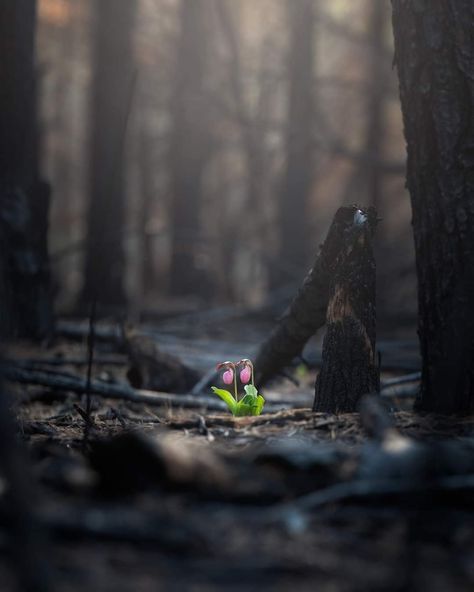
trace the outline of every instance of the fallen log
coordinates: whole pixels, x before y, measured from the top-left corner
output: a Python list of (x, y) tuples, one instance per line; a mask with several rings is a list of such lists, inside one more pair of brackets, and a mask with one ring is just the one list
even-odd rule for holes
[[(6, 363), (12, 363), (18, 366), (22, 366), (26, 368), (37, 368), (39, 369), (43, 367), (78, 366), (87, 366), (89, 362), (88, 357), (56, 357), (40, 358), (27, 358), (6, 360)], [(94, 357), (93, 364), (95, 366), (122, 366), (126, 364), (126, 359), (124, 356), (115, 355)]]
[(356, 209), (340, 241), (340, 247), (336, 257), (331, 260), (330, 296), (327, 311), (327, 331), (323, 343), (322, 364), (315, 387), (314, 411), (333, 413), (356, 412), (359, 400), (366, 394), (379, 391), (379, 370), (376, 360), (375, 342), (376, 336), (376, 309), (375, 300), (376, 286), (375, 263), (372, 246), (372, 241), (376, 225), (376, 213), (373, 208), (366, 211)]
[(149, 336), (127, 327), (123, 331), (123, 341), (130, 363), (127, 378), (133, 388), (157, 391), (163, 391), (171, 393), (188, 393), (200, 378), (199, 373), (182, 362), (178, 357), (162, 351), (154, 340)]
[[(186, 395), (177, 395), (144, 390), (138, 390), (123, 384), (113, 384), (92, 380), (90, 384), (90, 394), (110, 399), (123, 400), (136, 403), (142, 403), (153, 406), (176, 406), (184, 408), (206, 408), (210, 410), (221, 411), (226, 409), (226, 405), (210, 397)], [(63, 374), (54, 374), (38, 370), (28, 370), (24, 368), (12, 366), (6, 366), (1, 370), (6, 380), (23, 384), (42, 386), (55, 390), (70, 391), (80, 394), (86, 394), (88, 390), (87, 380), (71, 375)]]
[(306, 343), (326, 321), (326, 316), (335, 265), (351, 244), (355, 247), (358, 237), (354, 234), (348, 234), (354, 223), (354, 217), (359, 208), (354, 206), (340, 208), (334, 218), (326, 239), (320, 250), (313, 267), (305, 279), (294, 300), (279, 322), (272, 334), (261, 346), (255, 361), (256, 377), (257, 384), (261, 386), (277, 375), (280, 370), (291, 363), (294, 358), (300, 355)]
[[(139, 403), (157, 407), (169, 407), (189, 409), (204, 409), (217, 412), (228, 411), (227, 406), (216, 397), (212, 395), (174, 394), (147, 390), (135, 389), (124, 383), (109, 383), (98, 380), (91, 380), (90, 387), (87, 380), (71, 374), (41, 370), (27, 369), (21, 366), (9, 365), (2, 368), (3, 375), (7, 381), (28, 385), (45, 387), (53, 391), (68, 392), (74, 392), (78, 394), (88, 394), (114, 400), (120, 400), (135, 403)], [(266, 401), (265, 412), (272, 412), (279, 411), (290, 406), (294, 401), (283, 400), (279, 401)]]

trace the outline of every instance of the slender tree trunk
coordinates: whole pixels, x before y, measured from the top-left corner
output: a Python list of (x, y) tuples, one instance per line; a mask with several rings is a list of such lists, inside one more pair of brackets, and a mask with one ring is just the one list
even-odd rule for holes
[(313, 163), (312, 153), (314, 112), (313, 95), (314, 61), (314, 0), (287, 0), (287, 7), (290, 26), (290, 49), (288, 63), (289, 91), (286, 148), (286, 168), (282, 182), (278, 205), (278, 219), (279, 247), (277, 273), (273, 283), (279, 285), (295, 277), (295, 272), (304, 268), (311, 254), (309, 220), (309, 198), (312, 185)]
[(387, 77), (383, 61), (385, 37), (389, 12), (389, 7), (384, 1), (372, 0), (370, 8), (369, 23), (370, 56), (367, 100), (367, 129), (366, 148), (367, 156), (366, 173), (368, 192), (368, 202), (377, 209), (381, 192), (382, 172), (380, 168), (379, 161), (382, 157), (384, 142), (385, 123), (384, 118)]
[(0, 262), (3, 287), (0, 297), (1, 330), (10, 334), (34, 338), (44, 338), (52, 330), (52, 315), (49, 266), (47, 244), (49, 197), (49, 186), (41, 181), (38, 168), (38, 132), (36, 118), (35, 53), (36, 0), (3, 0), (0, 4), (0, 238)]
[(224, 229), (222, 251), (227, 255), (225, 276), (232, 269), (236, 254), (235, 241), (237, 232), (240, 240), (245, 242), (248, 248), (258, 252), (258, 245), (265, 242), (265, 229), (270, 225), (265, 223), (266, 191), (268, 187), (268, 158), (265, 147), (265, 120), (271, 110), (271, 95), (273, 91), (265, 80), (264, 70), (266, 65), (262, 56), (261, 73), (255, 109), (251, 109), (246, 97), (240, 53), (241, 41), (236, 23), (235, 14), (232, 13), (232, 0), (214, 0), (216, 9), (228, 48), (229, 56), (227, 68), (236, 118), (239, 124), (243, 153), (246, 165), (246, 196), (241, 207), (242, 219), (246, 220), (245, 226), (238, 229)]
[(209, 132), (207, 122), (208, 103), (205, 91), (205, 80), (207, 53), (207, 39), (208, 35), (206, 23), (207, 5), (206, 0), (181, 0), (180, 11), (181, 31), (178, 45), (175, 84), (172, 107), (173, 128), (170, 155), (172, 203), (170, 212), (172, 239), (170, 273), (170, 292), (175, 295), (190, 295), (196, 293), (199, 288), (196, 254), (196, 247), (200, 234), (200, 218), (203, 192), (202, 183), (203, 172), (209, 153)]
[(377, 207), (382, 191), (384, 172), (382, 165), (383, 161), (384, 139), (386, 128), (385, 113), (388, 79), (387, 73), (390, 67), (390, 55), (385, 44), (391, 6), (382, 0), (371, 0), (367, 7), (368, 34), (367, 63), (365, 97), (365, 133), (362, 157), (354, 161), (354, 171), (349, 175), (342, 194), (345, 203), (353, 203), (360, 199), (360, 195), (367, 195), (367, 201), (372, 207)]
[(155, 194), (153, 174), (155, 143), (150, 133), (146, 128), (146, 122), (141, 120), (139, 142), (140, 168), (141, 175), (140, 177), (141, 185), (140, 187), (142, 196), (139, 220), (142, 244), (141, 254), (142, 260), (142, 295), (149, 295), (155, 287), (156, 281), (156, 270), (154, 265), (153, 248), (153, 236), (151, 236), (148, 228), (150, 217), (152, 213)]
[(417, 265), (419, 300), (419, 332), (423, 364), (423, 378), (419, 407), (424, 410), (453, 413), (468, 413), (474, 410), (474, 134), (474, 4), (469, 0), (432, 0), (425, 2), (410, 0), (393, 0), (393, 22), (397, 64), (400, 82), (400, 91), (408, 153), (408, 186), (411, 194)]
[(90, 198), (87, 215), (87, 242), (82, 299), (85, 304), (97, 299), (104, 307), (119, 307), (125, 305), (126, 299), (124, 288), (125, 260), (124, 246), (125, 214), (125, 172), (124, 147), (126, 127), (134, 81), (134, 70), (132, 54), (132, 39), (136, 10), (136, 0), (95, 0), (94, 69), (92, 87), (91, 112), (91, 130), (89, 176)]

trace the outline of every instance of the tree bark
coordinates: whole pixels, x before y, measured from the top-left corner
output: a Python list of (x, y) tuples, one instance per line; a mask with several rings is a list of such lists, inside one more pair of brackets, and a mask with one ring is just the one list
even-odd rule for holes
[(124, 147), (127, 121), (130, 107), (130, 98), (133, 90), (134, 70), (132, 54), (132, 35), (136, 11), (136, 0), (97, 0), (95, 4), (94, 63), (91, 104), (91, 128), (89, 172), (89, 189), (90, 197), (87, 215), (87, 239), (82, 300), (85, 305), (97, 299), (103, 306), (112, 308), (126, 305), (126, 296), (124, 288), (125, 256), (123, 243), (125, 222), (125, 172)]
[(474, 38), (473, 34), (474, 6), (469, 0), (434, 0), (427, 2), (392, 0), (395, 47), (408, 156), (407, 180), (412, 202), (419, 294), (419, 333), (423, 363), (421, 394), (418, 403), (419, 409), (447, 413), (468, 413), (474, 410), (474, 161)]
[(3, 0), (0, 6), (0, 228), (0, 269), (2, 282), (0, 300), (0, 328), (3, 334), (42, 339), (52, 331), (52, 313), (47, 242), (49, 198), (49, 186), (41, 181), (38, 166), (38, 132), (36, 118), (35, 50), (36, 0)]
[(172, 113), (173, 125), (170, 154), (171, 186), (172, 198), (170, 211), (172, 235), (170, 273), (170, 292), (178, 296), (192, 295), (199, 291), (200, 279), (198, 275), (197, 252), (196, 246), (201, 230), (200, 219), (203, 189), (202, 185), (204, 168), (209, 156), (209, 131), (207, 123), (208, 102), (205, 90), (206, 86), (207, 42), (208, 35), (206, 17), (208, 5), (206, 0), (181, 0), (180, 10), (181, 30), (178, 46), (175, 85), (171, 109)]
[(311, 252), (309, 222), (309, 201), (312, 184), (313, 162), (313, 138), (314, 106), (313, 101), (314, 57), (314, 0), (287, 0), (287, 9), (291, 29), (290, 36), (290, 48), (288, 62), (289, 89), (286, 143), (286, 167), (278, 200), (278, 226), (279, 236), (278, 261), (273, 279), (274, 285), (281, 285), (293, 280), (296, 273), (305, 267)]
[(322, 364), (315, 387), (314, 411), (337, 413), (342, 412), (355, 412), (360, 399), (365, 395), (379, 390), (379, 370), (376, 365), (375, 354), (376, 326), (376, 307), (375, 303), (376, 287), (375, 262), (372, 247), (372, 239), (375, 231), (376, 221), (375, 210), (371, 209), (367, 212), (356, 210), (353, 217), (353, 222), (347, 229), (337, 258), (333, 260), (330, 272), (331, 283), (329, 303), (327, 310), (327, 332), (323, 343)]

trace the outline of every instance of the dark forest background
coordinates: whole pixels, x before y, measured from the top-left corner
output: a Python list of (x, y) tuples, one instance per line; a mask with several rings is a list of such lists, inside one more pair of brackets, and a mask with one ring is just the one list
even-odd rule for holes
[(405, 149), (396, 71), (392, 68), (393, 46), (390, 3), (377, 0), (324, 0), (293, 3), (282, 0), (196, 0), (191, 2), (172, 0), (39, 0), (38, 11), (37, 58), (41, 173), (52, 186), (49, 241), (56, 311), (62, 314), (85, 312), (97, 297), (104, 312), (127, 311), (136, 320), (156, 313), (231, 305), (254, 308), (269, 305), (280, 312), (311, 264), (337, 206), (356, 202), (377, 207), (381, 221), (375, 246), (378, 264), (378, 317), (381, 330), (415, 326), (416, 288), (409, 199), (405, 186)]

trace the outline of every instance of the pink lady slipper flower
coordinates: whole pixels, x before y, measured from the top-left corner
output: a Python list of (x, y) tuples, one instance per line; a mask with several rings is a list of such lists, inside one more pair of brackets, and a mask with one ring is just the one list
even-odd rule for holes
[(240, 379), (242, 383), (242, 384), (246, 384), (250, 381), (251, 377), (251, 371), (249, 367), (244, 367), (240, 372)]
[(234, 373), (232, 369), (230, 368), (224, 372), (222, 377), (225, 384), (228, 385), (232, 384), (232, 383), (234, 379)]
[[(211, 388), (213, 392), (223, 400), (233, 415), (237, 417), (260, 415), (266, 400), (258, 392), (254, 384), (254, 368), (252, 362), (248, 359), (243, 359), (236, 363), (228, 361), (219, 363), (216, 368), (218, 372), (222, 371), (222, 381), (227, 385), (234, 384), (234, 394), (224, 389), (213, 386)], [(239, 373), (240, 381), (244, 386), (245, 393), (240, 400), (237, 385), (237, 370)]]
[(235, 364), (229, 360), (224, 362), (220, 363), (216, 366), (217, 371), (224, 369), (222, 377), (223, 382), (227, 385), (235, 384), (234, 385), (235, 399), (237, 400), (238, 396), (237, 391), (237, 383), (235, 373)]
[(242, 384), (247, 384), (251, 381), (253, 382), (253, 366), (252, 362), (248, 359), (242, 359), (238, 364), (238, 366), (241, 366), (240, 375), (240, 380)]

